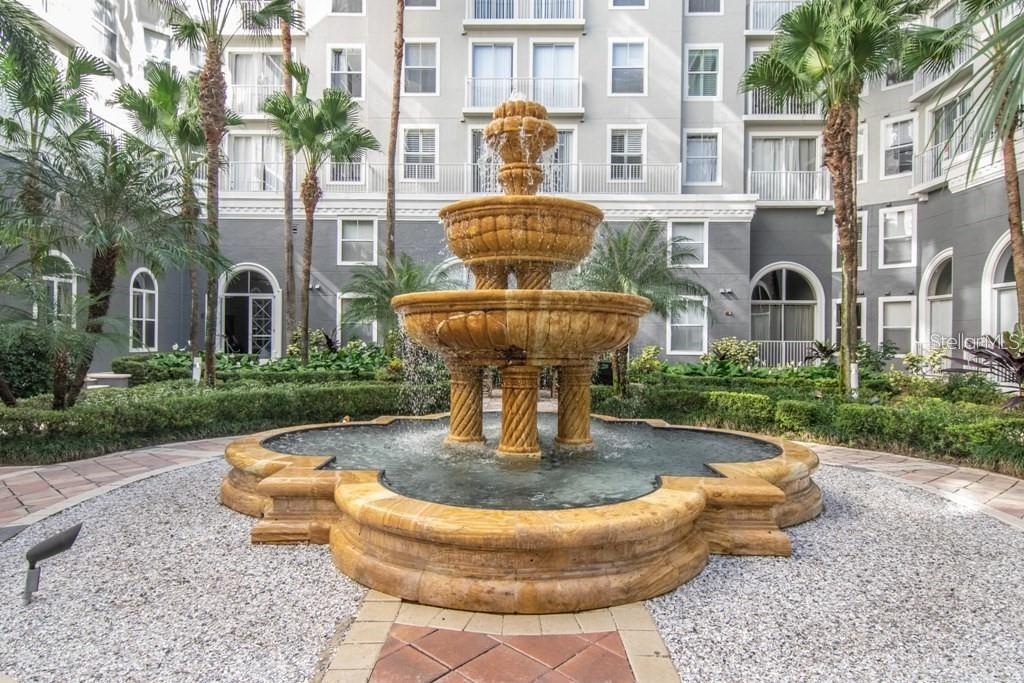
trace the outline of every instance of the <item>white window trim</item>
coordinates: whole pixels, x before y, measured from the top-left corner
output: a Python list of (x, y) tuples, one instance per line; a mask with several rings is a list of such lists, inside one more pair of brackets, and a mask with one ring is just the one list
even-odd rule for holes
[(328, 13), (329, 16), (343, 16), (347, 17), (366, 16), (367, 3), (372, 0), (362, 0), (361, 5), (362, 9), (359, 13), (353, 12), (342, 12), (333, 10), (333, 2), (330, 2)]
[(368, 81), (367, 76), (367, 69), (366, 48), (365, 43), (328, 43), (326, 46), (326, 76), (324, 90), (331, 88), (331, 82), (333, 74), (333, 53), (335, 50), (348, 49), (357, 49), (361, 52), (362, 70), (362, 95), (358, 97), (352, 97), (352, 101), (361, 102), (365, 100)]
[(868, 178), (869, 160), (869, 156), (868, 152), (870, 144), (869, 135), (869, 127), (865, 121), (858, 124), (858, 136), (860, 135), (860, 131), (863, 130), (863, 145), (858, 144), (858, 155), (863, 155), (863, 163), (862, 165), (864, 177), (856, 180), (857, 184), (861, 184), (867, 182)]
[[(400, 177), (396, 172), (396, 177), (402, 181), (426, 183), (440, 183), (440, 148), (439, 125), (435, 124), (401, 124), (399, 132), (399, 163), (402, 169)], [(430, 129), (434, 130), (435, 144), (435, 173), (433, 179), (410, 178), (405, 177), (405, 139), (406, 131), (411, 130), (423, 130)]]
[[(646, 182), (646, 168), (648, 159), (647, 152), (647, 128), (646, 124), (626, 124), (622, 125), (608, 124), (606, 135), (606, 154), (605, 158), (608, 165), (608, 182), (613, 183)], [(614, 165), (611, 160), (612, 152), (612, 130), (638, 130), (642, 131), (641, 142), (641, 152), (642, 156), (641, 171), (641, 177), (638, 179), (616, 179), (612, 177), (612, 169)]]
[[(366, 298), (361, 295), (339, 291), (336, 295), (336, 322), (335, 331), (337, 343), (342, 345), (342, 334), (341, 330), (342, 324), (342, 301), (363, 298)], [(371, 326), (371, 339), (374, 344), (378, 343), (378, 321), (374, 320), (372, 321), (367, 321)], [(366, 323), (356, 323), (360, 325)]]
[[(608, 40), (608, 63), (606, 75), (607, 77), (607, 95), (610, 97), (644, 97), (648, 95), (649, 89), (649, 69), (650, 59), (648, 38), (644, 37), (610, 37)], [(616, 93), (612, 91), (613, 50), (616, 43), (622, 44), (629, 43), (639, 43), (643, 45), (644, 54), (643, 77), (643, 91), (640, 93)]]
[[(683, 128), (683, 161), (682, 165), (683, 175), (683, 185), (698, 187), (718, 186), (722, 185), (722, 128)], [(689, 134), (713, 134), (717, 136), (717, 150), (716, 181), (712, 182), (690, 182), (686, 176), (687, 162), (687, 138)]]
[(538, 44), (543, 45), (573, 45), (574, 53), (575, 78), (580, 79), (580, 67), (579, 63), (580, 53), (579, 37), (562, 37), (554, 36), (550, 38), (544, 37), (531, 37), (529, 41), (529, 75), (532, 80), (537, 78), (534, 69), (535, 46)]
[[(469, 78), (472, 79), (478, 78), (473, 74), (473, 57), (474, 47), (478, 45), (499, 45), (512, 47), (512, 72), (510, 77), (513, 81), (518, 78), (518, 63), (519, 59), (518, 42), (515, 37), (503, 36), (496, 36), (492, 38), (473, 38), (468, 41), (467, 52), (467, 73)], [(532, 64), (532, 53), (531, 55), (531, 66)]]
[(906, 121), (911, 121), (911, 129), (913, 137), (913, 151), (912, 158), (918, 153), (917, 126), (917, 116), (915, 112), (911, 114), (891, 117), (882, 119), (879, 124), (880, 137), (879, 142), (880, 159), (879, 160), (879, 179), (884, 180), (913, 176), (913, 161), (910, 171), (891, 175), (887, 175), (885, 171), (885, 160), (887, 148), (885, 130), (888, 125), (899, 123)]
[[(917, 203), (897, 206), (880, 208), (878, 214), (878, 269), (888, 269), (917, 267), (918, 228), (917, 219)], [(911, 221), (911, 260), (905, 263), (891, 264), (886, 264), (884, 254), (884, 220), (886, 215), (904, 211), (909, 212)]]
[[(709, 267), (709, 236), (710, 232), (709, 228), (710, 222), (708, 219), (671, 219), (666, 222), (667, 250), (667, 256), (670, 267), (677, 268), (703, 269)], [(673, 264), (671, 256), (672, 243), (673, 239), (672, 234), (672, 229), (673, 225), (678, 223), (697, 224), (703, 223), (703, 259), (698, 262), (691, 261), (684, 263)]]
[(719, 11), (715, 12), (691, 12), (689, 8), (690, 0), (682, 0), (684, 4), (684, 16), (722, 16), (724, 13), (724, 7), (726, 0), (719, 0)]
[(608, 9), (613, 10), (624, 10), (628, 11), (635, 10), (644, 10), (649, 8), (649, 0), (644, 0), (643, 5), (635, 6), (617, 6), (614, 4), (614, 0), (608, 0)]
[[(129, 281), (129, 326), (133, 326), (136, 319), (133, 308), (134, 296), (135, 291), (146, 292), (152, 292), (154, 296), (154, 305), (152, 313), (152, 318), (154, 322), (154, 345), (150, 347), (134, 347), (130, 328), (129, 333), (129, 353), (154, 352), (158, 350), (159, 342), (159, 285), (156, 277), (148, 268), (142, 267), (135, 270), (131, 275)], [(154, 286), (152, 290), (136, 290), (134, 282), (139, 273), (146, 273), (151, 279)], [(143, 321), (147, 318), (137, 318)]]
[(440, 9), (440, 0), (434, 0), (434, 6), (412, 6), (406, 5), (405, 9), (409, 11), (436, 11)]
[[(867, 270), (868, 262), (868, 211), (864, 210), (856, 212), (861, 223), (863, 232), (863, 238), (861, 241), (861, 248), (858, 260), (858, 271), (862, 271)], [(832, 272), (841, 272), (842, 269), (838, 261), (838, 230), (833, 217), (832, 243)]]
[(983, 268), (981, 286), (982, 295), (981, 300), (981, 334), (995, 335), (998, 318), (997, 308), (994, 301), (995, 295), (998, 290), (996, 280), (997, 275), (1002, 275), (996, 271), (1002, 259), (1003, 254), (1009, 247), (1011, 236), (1007, 229), (998, 238), (989, 251)]
[[(441, 93), (441, 62), (440, 39), (428, 37), (406, 37), (404, 40), (401, 79), (401, 97), (438, 97)], [(431, 93), (410, 93), (405, 90), (406, 78), (405, 79), (406, 65), (406, 48), (410, 43), (415, 44), (425, 44), (430, 43), (435, 46), (435, 92)]]
[(685, 299), (702, 301), (704, 306), (704, 316), (702, 346), (701, 350), (683, 350), (677, 351), (672, 349), (671, 344), (671, 334), (673, 325), (671, 317), (666, 318), (665, 323), (666, 336), (665, 341), (665, 352), (667, 356), (700, 356), (707, 352), (709, 336), (708, 309), (708, 297), (690, 295), (679, 298)]
[[(54, 258), (59, 258), (67, 263), (69, 270), (67, 275), (45, 275), (41, 278), (43, 282), (70, 282), (71, 290), (71, 328), (77, 328), (77, 320), (76, 309), (78, 293), (77, 287), (78, 273), (72, 260), (65, 253), (51, 248), (48, 252), (48, 256)], [(33, 319), (38, 319), (38, 306), (34, 303), (32, 315)]]
[[(724, 45), (720, 43), (686, 43), (684, 47), (683, 63), (684, 93), (684, 101), (721, 101), (722, 97), (724, 74)], [(689, 54), (691, 50), (708, 50), (713, 49), (718, 51), (718, 64), (716, 84), (716, 94), (712, 96), (705, 96), (691, 95), (689, 91)]]
[[(353, 216), (338, 217), (337, 221), (336, 258), (337, 265), (354, 266), (368, 265), (372, 266), (378, 264), (379, 234), (379, 219), (369, 216)], [(343, 221), (372, 221), (373, 225), (373, 244), (372, 253), (373, 257), (371, 261), (345, 261), (342, 259), (343, 227)]]
[[(909, 327), (911, 336), (910, 341), (910, 348), (911, 352), (916, 346), (917, 342), (917, 296), (907, 295), (909, 296), (886, 296), (878, 297), (877, 334), (877, 342), (880, 346), (884, 340), (884, 308), (886, 303), (905, 303), (909, 302), (911, 305), (911, 318)], [(902, 358), (907, 354), (896, 354), (895, 358)]]
[(266, 267), (254, 262), (242, 262), (234, 265), (220, 275), (218, 279), (218, 306), (216, 314), (216, 332), (217, 348), (222, 351), (225, 346), (224, 315), (227, 285), (233, 277), (241, 272), (248, 271), (257, 272), (266, 278), (271, 286), (272, 315), (271, 358), (275, 360), (281, 358), (282, 354), (281, 332), (282, 328), (282, 304), (281, 287), (275, 275)]
[[(931, 282), (939, 271), (939, 267), (950, 261), (954, 278), (952, 291), (955, 291), (955, 264), (952, 260), (954, 256), (954, 249), (950, 247), (935, 254), (924, 270), (917, 290), (922, 298), (923, 303), (918, 318), (919, 333), (918, 337), (922, 343), (928, 343), (929, 347), (932, 333), (931, 328), (931, 312), (929, 303), (933, 298), (929, 293)], [(951, 295), (940, 295), (944, 298), (949, 297), (955, 308), (955, 296)]]
[[(864, 341), (868, 341), (867, 336), (867, 297), (857, 297), (856, 302), (861, 308), (861, 330), (860, 339)], [(840, 325), (840, 315), (841, 311), (837, 310), (841, 305), (843, 299), (832, 299), (832, 325), (830, 331), (834, 338)], [(831, 341), (835, 344), (839, 344), (839, 339), (831, 338)]]

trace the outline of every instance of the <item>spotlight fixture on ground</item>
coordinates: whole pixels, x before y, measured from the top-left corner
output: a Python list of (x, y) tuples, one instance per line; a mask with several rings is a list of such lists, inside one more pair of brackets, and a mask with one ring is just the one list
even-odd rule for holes
[(28, 550), (26, 557), (29, 564), (24, 594), (24, 604), (30, 604), (33, 595), (38, 589), (41, 570), (37, 567), (37, 563), (67, 550), (74, 544), (82, 527), (82, 522), (40, 542)]

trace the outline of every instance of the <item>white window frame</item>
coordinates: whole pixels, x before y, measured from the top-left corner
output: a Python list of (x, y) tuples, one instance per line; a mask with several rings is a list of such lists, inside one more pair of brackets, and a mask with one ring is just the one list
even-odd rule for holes
[[(831, 332), (833, 336), (830, 341), (835, 344), (839, 344), (838, 334), (841, 321), (841, 307), (842, 299), (832, 299), (832, 321)], [(867, 336), (867, 297), (857, 297), (856, 302), (860, 307), (861, 318), (860, 333), (860, 339), (864, 341), (868, 341)]]
[(628, 11), (635, 10), (644, 10), (649, 8), (649, 4), (650, 0), (644, 0), (642, 5), (633, 6), (629, 6), (615, 5), (615, 0), (608, 0), (608, 8), (611, 10), (624, 10)]
[[(690, 219), (680, 218), (678, 219), (671, 219), (666, 222), (667, 256), (669, 266), (675, 268), (680, 268), (703, 269), (709, 267), (709, 261), (710, 247), (709, 249), (710, 221), (707, 219)], [(703, 248), (703, 259), (700, 261), (689, 261), (685, 263), (672, 263), (672, 256), (673, 229), (673, 224), (703, 224), (702, 244)]]
[[(683, 128), (683, 184), (690, 186), (722, 186), (722, 128)], [(687, 139), (690, 134), (701, 135), (714, 134), (717, 138), (716, 180), (712, 182), (690, 182), (686, 175), (688, 158), (687, 157)]]
[(436, 11), (440, 9), (440, 0), (434, 0), (434, 4), (431, 6), (411, 6), (407, 4), (405, 5), (405, 9), (411, 11)]
[[(868, 211), (864, 210), (857, 212), (861, 225), (862, 238), (857, 270), (862, 271), (867, 270), (868, 262)], [(842, 270), (839, 260), (838, 247), (838, 229), (833, 217), (832, 242), (831, 240), (832, 254), (832, 272), (841, 272)]]
[[(868, 126), (866, 122), (858, 123), (858, 138), (857, 155), (861, 160), (860, 168), (862, 169), (863, 177), (857, 177), (856, 182), (859, 184), (866, 182), (868, 177), (868, 169), (869, 157), (868, 153), (869, 139)], [(861, 145), (861, 138), (863, 142)]]
[(704, 315), (702, 342), (702, 348), (699, 350), (673, 350), (671, 344), (671, 340), (673, 324), (671, 315), (666, 319), (665, 324), (666, 335), (665, 342), (665, 353), (669, 356), (700, 356), (707, 352), (709, 336), (708, 309), (708, 296), (701, 296), (690, 295), (679, 298), (698, 301), (702, 301), (704, 307), (703, 311)]
[(367, 3), (372, 0), (361, 0), (361, 12), (342, 12), (333, 10), (333, 0), (330, 0), (330, 4), (328, 14), (331, 16), (344, 16), (349, 17), (362, 16), (366, 16)]
[[(51, 306), (56, 310), (56, 296), (59, 292), (60, 283), (70, 283), (71, 297), (71, 328), (77, 328), (76, 304), (78, 295), (77, 284), (78, 277), (77, 270), (72, 260), (64, 252), (52, 249), (47, 252), (49, 257), (62, 259), (68, 266), (68, 275), (43, 275), (41, 279), (49, 287), (49, 283), (54, 283), (54, 296), (49, 297)], [(33, 303), (33, 319), (38, 319), (38, 306)]]
[[(435, 37), (408, 37), (404, 39), (402, 67), (401, 74), (401, 95), (404, 97), (438, 97), (441, 93), (441, 62), (440, 39)], [(407, 47), (411, 44), (433, 44), (435, 49), (435, 91), (432, 93), (410, 93), (406, 91), (406, 71)]]
[[(371, 216), (361, 216), (351, 215), (337, 218), (336, 235), (336, 265), (355, 266), (368, 265), (373, 266), (378, 264), (379, 236), (379, 219)], [(342, 257), (343, 233), (343, 223), (346, 221), (371, 221), (373, 224), (373, 234), (372, 261), (344, 261)]]
[[(404, 182), (435, 183), (440, 183), (440, 149), (439, 126), (436, 124), (401, 124), (399, 132), (399, 161), (402, 171), (398, 179)], [(435, 158), (433, 164), (435, 168), (434, 178), (430, 179), (424, 178), (412, 178), (406, 177), (405, 172), (406, 163), (405, 158), (406, 153), (405, 148), (405, 140), (406, 132), (410, 130), (433, 130), (435, 142)]]
[[(519, 78), (518, 69), (519, 55), (517, 38), (505, 36), (500, 37), (496, 36), (492, 38), (473, 38), (468, 41), (467, 52), (467, 69), (466, 69), (468, 88), (473, 88), (472, 82), (478, 77), (473, 72), (474, 60), (474, 48), (481, 45), (512, 46), (512, 58), (511, 63), (512, 69), (510, 79), (513, 83)], [(469, 106), (470, 100), (468, 91), (466, 97), (466, 105)], [(531, 68), (532, 66), (532, 46), (531, 48)]]
[[(911, 268), (917, 265), (918, 228), (917, 215), (917, 204), (906, 204), (897, 206), (879, 208), (878, 214), (878, 269)], [(911, 223), (911, 258), (909, 262), (893, 264), (886, 264), (884, 250), (885, 239), (884, 234), (884, 220), (887, 215), (900, 212), (909, 212)]]
[[(145, 54), (145, 60), (163, 64), (167, 64), (171, 63), (174, 53), (174, 45), (173, 38), (166, 28), (160, 27), (154, 24), (144, 23), (142, 25), (143, 39), (142, 43)], [(168, 47), (166, 57), (157, 57), (150, 53), (145, 44), (145, 37), (147, 32), (159, 35), (167, 40)]]
[[(910, 336), (910, 351), (913, 351), (917, 343), (917, 297), (912, 295), (907, 296), (884, 296), (878, 297), (877, 333), (877, 342), (880, 346), (884, 340), (884, 331), (886, 328), (884, 317), (885, 303), (911, 303)], [(895, 358), (903, 358), (906, 354), (896, 354)]]
[[(529, 41), (529, 59), (528, 72), (531, 82), (538, 78), (535, 72), (535, 66), (534, 62), (536, 45), (573, 45), (574, 69), (575, 77), (579, 83), (581, 82), (580, 69), (580, 45), (578, 37), (561, 37), (555, 36), (550, 38), (544, 37), (531, 37)], [(513, 71), (516, 73), (518, 59), (518, 50), (514, 46), (514, 52)], [(578, 94), (579, 99), (579, 107), (583, 107), (582, 93)], [(512, 37), (510, 40), (515, 41)]]
[(912, 142), (913, 144), (911, 158), (918, 152), (916, 113), (904, 115), (887, 118), (881, 120), (879, 126), (880, 133), (879, 146), (880, 155), (879, 164), (879, 176), (880, 180), (892, 179), (913, 176), (913, 160), (910, 171), (889, 175), (886, 174), (885, 163), (886, 153), (888, 149), (886, 145), (886, 127), (898, 123), (909, 121), (911, 122)]
[[(148, 268), (142, 267), (135, 270), (130, 276), (129, 285), (129, 353), (135, 353), (154, 352), (158, 350), (159, 344), (159, 285), (156, 277)], [(144, 323), (151, 319), (154, 324), (154, 345), (150, 347), (134, 347), (134, 336), (132, 332), (136, 320), (140, 320)], [(153, 293), (153, 309), (151, 317), (145, 317), (145, 307), (142, 316), (136, 316), (134, 308), (135, 291)], [(137, 289), (134, 285), (136, 277), (142, 273), (148, 274), (153, 283), (153, 290)]]
[[(363, 296), (347, 292), (338, 291), (336, 295), (336, 324), (335, 329), (337, 344), (343, 345), (342, 335), (342, 319), (343, 309), (342, 301), (363, 298)], [(371, 326), (371, 339), (374, 344), (378, 343), (378, 320), (374, 320), (356, 324), (365, 324), (369, 323)]]
[[(724, 74), (724, 45), (720, 43), (686, 43), (684, 47), (683, 75), (684, 101), (720, 101), (722, 97)], [(718, 65), (716, 83), (716, 92), (715, 96), (691, 95), (689, 87), (689, 52), (698, 50), (718, 50)]]
[[(646, 124), (625, 124), (623, 125), (607, 124), (606, 143), (607, 147), (605, 159), (608, 165), (608, 182), (615, 183), (642, 182), (646, 182), (646, 169), (648, 157), (647, 138), (647, 128)], [(612, 157), (612, 133), (619, 130), (641, 130), (641, 173), (639, 178), (623, 178), (617, 179), (613, 177), (613, 167), (616, 165), (611, 161)]]
[(684, 4), (684, 16), (722, 16), (724, 13), (724, 7), (726, 0), (719, 0), (719, 11), (715, 12), (694, 12), (690, 10), (690, 0), (683, 0)]
[[(647, 37), (610, 37), (608, 41), (607, 93), (608, 97), (643, 97), (648, 95), (649, 89), (649, 42)], [(639, 93), (613, 93), (613, 53), (615, 44), (642, 44), (644, 53), (643, 76), (643, 91)], [(577, 48), (577, 61), (579, 52)]]
[[(114, 18), (114, 26), (109, 26), (100, 21), (93, 11), (91, 19), (93, 28), (96, 33), (98, 41), (97, 52), (102, 59), (110, 63), (116, 63), (118, 54), (122, 43), (120, 33), (118, 29), (117, 14), (119, 5), (116, 0), (101, 0), (107, 2), (111, 5)], [(106, 49), (107, 38), (112, 36), (114, 39), (114, 55), (112, 56), (107, 54)], [(97, 0), (92, 0), (94, 4)]]
[(335, 50), (351, 49), (355, 49), (359, 50), (361, 55), (362, 69), (360, 73), (362, 76), (362, 94), (358, 97), (352, 96), (353, 101), (361, 102), (365, 100), (368, 81), (367, 78), (367, 71), (366, 50), (365, 43), (330, 43), (326, 45), (327, 62), (326, 63), (326, 72), (327, 76), (324, 88), (326, 90), (332, 87), (333, 73), (333, 55)]

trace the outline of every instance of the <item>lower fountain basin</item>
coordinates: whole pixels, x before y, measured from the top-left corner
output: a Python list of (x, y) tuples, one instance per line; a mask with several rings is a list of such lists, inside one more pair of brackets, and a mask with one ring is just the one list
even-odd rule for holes
[(507, 362), (529, 363), (535, 365), (559, 365), (569, 362), (591, 361), (598, 354), (619, 348), (635, 336), (640, 318), (650, 309), (650, 301), (642, 297), (614, 293), (554, 290), (455, 290), (399, 295), (391, 303), (403, 320), (403, 325), (409, 336), (419, 344), (465, 363), (498, 365)]

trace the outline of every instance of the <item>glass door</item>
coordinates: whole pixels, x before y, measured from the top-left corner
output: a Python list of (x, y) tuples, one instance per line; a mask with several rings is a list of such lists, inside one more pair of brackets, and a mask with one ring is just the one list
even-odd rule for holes
[(550, 109), (579, 107), (575, 53), (575, 45), (571, 43), (565, 44), (535, 44), (533, 55), (533, 77), (532, 98)]
[(472, 75), (470, 93), (470, 107), (493, 107), (509, 98), (514, 88), (513, 77), (513, 46), (509, 44), (474, 44), (472, 52)]

